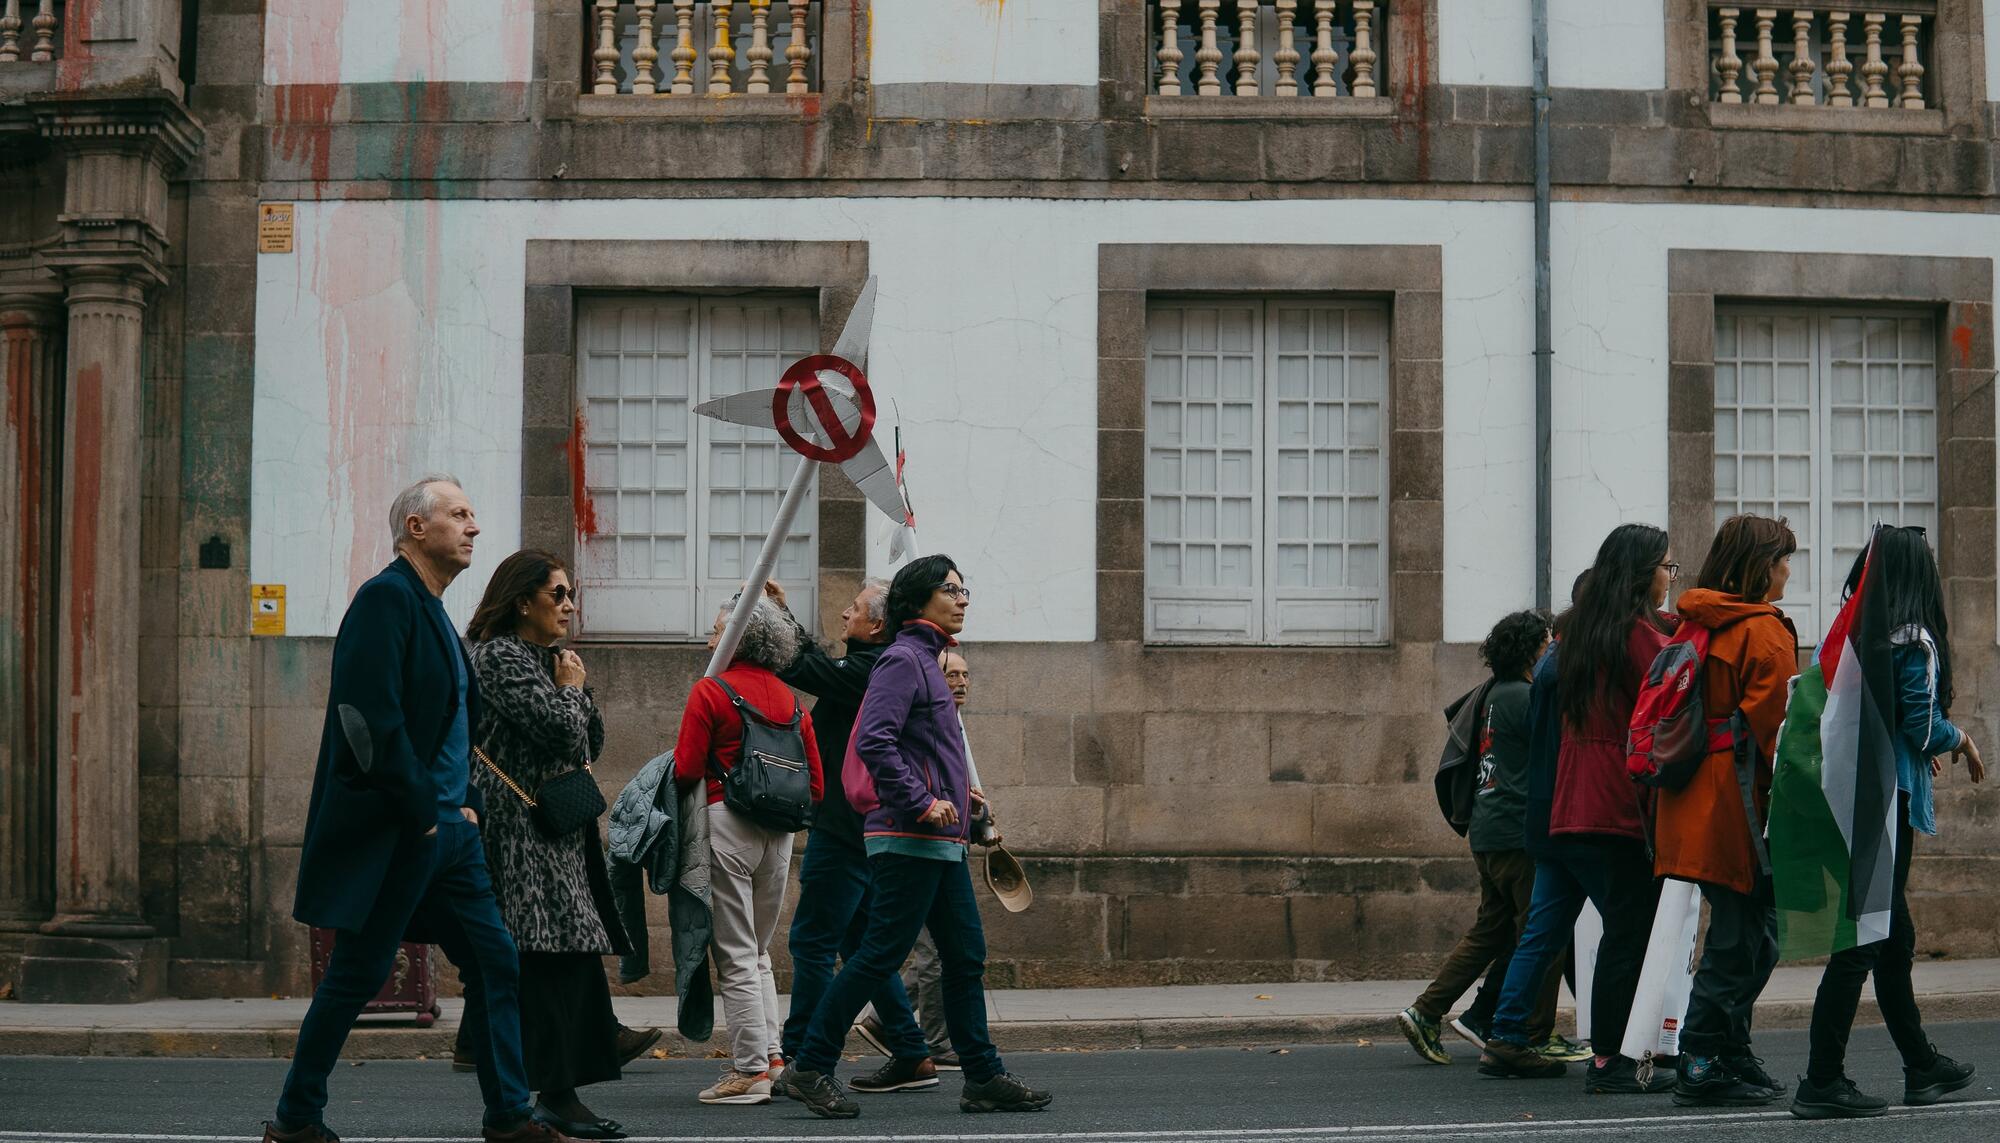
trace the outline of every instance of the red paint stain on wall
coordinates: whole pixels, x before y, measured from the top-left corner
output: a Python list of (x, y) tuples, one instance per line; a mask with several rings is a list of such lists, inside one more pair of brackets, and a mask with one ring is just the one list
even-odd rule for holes
[(1951, 331), (1950, 339), (1959, 356), (1959, 364), (1961, 368), (1970, 366), (1974, 331), (1969, 325), (1961, 324)]
[(569, 472), (574, 514), (579, 535), (586, 537), (598, 535), (599, 525), (594, 504), (586, 485), (585, 447), (584, 436), (586, 425), (584, 415), (579, 411), (573, 420), (572, 431), (565, 444)]
[(83, 662), (94, 641), (94, 630), (97, 545), (97, 509), (101, 502), (102, 468), (104, 455), (103, 394), (102, 365), (90, 364), (79, 369), (69, 398), (73, 431), (68, 443), (71, 455), (67, 466), (72, 475), (69, 497), (70, 544), (64, 578), (69, 585), (64, 593), (71, 648), (71, 695), (78, 698), (84, 695)]
[[(1401, 142), (1403, 120), (1413, 122), (1417, 131), (1417, 179), (1428, 180), (1431, 172), (1431, 142), (1427, 103), (1428, 86), (1432, 81), (1427, 38), (1424, 27), (1425, 6), (1420, 4), (1396, 5), (1390, 15), (1397, 26), (1395, 39), (1413, 47), (1403, 60), (1399, 96), (1401, 112), (1393, 130)], [(1387, 80), (1385, 69), (1378, 72), (1378, 86)], [(1386, 55), (1386, 42), (1377, 46), (1378, 57)]]
[(78, 91), (88, 84), (94, 71), (96, 61), (88, 44), (93, 36), (94, 21), (97, 14), (98, 0), (69, 0), (61, 13), (62, 56), (57, 63), (57, 91)]
[(38, 409), (40, 384), (33, 341), (24, 333), (8, 340), (3, 374), (6, 380), (6, 421), (13, 442), (17, 479), (16, 519), (18, 528), (16, 598), (20, 611), (15, 620), (21, 647), (20, 678), (24, 740), (32, 758), (40, 750), (39, 654), (41, 649), (41, 569), (43, 556), (42, 513), (44, 451), (41, 444), (46, 410)]
[(324, 183), (330, 176), (330, 150), (332, 135), (332, 111), (339, 84), (298, 84), (274, 88), (274, 142), (281, 156), (288, 161), (306, 163), (311, 180)]

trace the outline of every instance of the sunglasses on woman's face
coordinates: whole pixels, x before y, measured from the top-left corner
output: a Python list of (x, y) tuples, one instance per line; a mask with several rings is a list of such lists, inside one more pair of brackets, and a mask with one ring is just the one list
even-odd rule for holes
[(551, 589), (539, 589), (538, 594), (548, 594), (558, 606), (568, 601), (576, 601), (579, 597), (578, 592), (569, 585), (558, 585)]

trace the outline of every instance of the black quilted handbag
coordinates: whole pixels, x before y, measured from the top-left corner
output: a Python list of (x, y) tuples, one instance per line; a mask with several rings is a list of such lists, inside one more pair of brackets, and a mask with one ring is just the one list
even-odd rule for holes
[(587, 762), (578, 768), (562, 772), (543, 782), (532, 796), (502, 770), (479, 747), (474, 747), (475, 756), (528, 807), (530, 818), (540, 833), (552, 841), (562, 840), (589, 825), (605, 812), (607, 805)]

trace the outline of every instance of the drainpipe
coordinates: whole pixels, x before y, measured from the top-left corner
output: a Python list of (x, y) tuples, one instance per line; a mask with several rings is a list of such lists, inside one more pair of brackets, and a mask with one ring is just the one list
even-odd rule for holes
[(1550, 263), (1550, 163), (1547, 0), (1532, 0), (1534, 143), (1535, 374), (1536, 541), (1535, 605), (1546, 610), (1552, 607), (1552, 338)]

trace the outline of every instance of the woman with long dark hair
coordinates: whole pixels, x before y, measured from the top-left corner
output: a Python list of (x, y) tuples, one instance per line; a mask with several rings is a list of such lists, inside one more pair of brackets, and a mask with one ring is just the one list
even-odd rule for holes
[(1627, 729), (1642, 678), (1675, 629), (1675, 620), (1660, 611), (1677, 571), (1666, 532), (1640, 523), (1615, 528), (1602, 543), (1592, 567), (1578, 582), (1573, 606), (1558, 622), (1553, 712), (1561, 726), (1546, 839), (1536, 839), (1537, 873), (1528, 929), (1516, 950), (1480, 1067), (1488, 1075), (1559, 1077), (1565, 1066), (1533, 1050), (1524, 1024), (1560, 937), (1565, 937), (1586, 899), (1595, 905), (1605, 922), (1592, 987), (1592, 1047), (1584, 1089), (1597, 1095), (1664, 1091), (1666, 1076), (1639, 1079), (1635, 1062), (1619, 1054), (1657, 901), (1639, 800), (1625, 767)]
[(1801, 1118), (1873, 1117), (1886, 1113), (1888, 1101), (1861, 1093), (1843, 1071), (1845, 1054), (1864, 980), (1872, 974), (1878, 1006), (1904, 1064), (1906, 1104), (1926, 1105), (1971, 1084), (1975, 1069), (1938, 1052), (1925, 1034), (1911, 981), (1915, 935), (1905, 893), (1915, 832), (1936, 835), (1932, 782), (1943, 773), (1945, 757), (1965, 760), (1972, 781), (1982, 782), (1986, 772), (1979, 750), (1967, 734), (1948, 719), (1955, 698), (1950, 637), (1942, 584), (1935, 559), (1921, 528), (1882, 526), (1851, 568), (1843, 598), (1854, 596), (1867, 569), (1869, 605), (1884, 608), (1895, 697), (1888, 719), (1896, 769), (1897, 802), (1890, 925), (1888, 938), (1836, 952), (1825, 968), (1812, 1012), (1809, 1065), (1791, 1108)]
[(1655, 837), (1657, 874), (1697, 883), (1709, 907), (1710, 919), (1680, 1041), (1681, 1058), (1674, 1100), (1681, 1105), (1754, 1106), (1770, 1102), (1785, 1091), (1751, 1049), (1751, 1019), (1754, 1005), (1778, 959), (1775, 903), (1762, 841), (1768, 813), (1775, 746), (1797, 660), (1797, 634), (1776, 603), (1785, 595), (1796, 540), (1785, 520), (1739, 514), (1719, 527), (1695, 586), (1677, 601), (1683, 619), (1711, 630), (1703, 673), (1706, 715), (1713, 727), (1741, 713), (1741, 741), (1711, 752), (1683, 788), (1659, 791)]
[(496, 895), (520, 953), (521, 1023), (529, 1086), (538, 1093), (534, 1117), (572, 1138), (623, 1139), (621, 1125), (596, 1115), (578, 1099), (577, 1087), (620, 1078), (621, 1067), (660, 1038), (658, 1029), (626, 1030), (614, 1018), (602, 956), (630, 952), (611, 897), (601, 837), (595, 822), (560, 838), (549, 838), (534, 824), (526, 801), (549, 778), (588, 763), (601, 753), (605, 731), (579, 656), (555, 645), (569, 635), (577, 598), (563, 562), (545, 551), (525, 550), (511, 555), (496, 569), (467, 631), (484, 703), (473, 741), (485, 758), (474, 758), (473, 778), (486, 798), (485, 844)]

